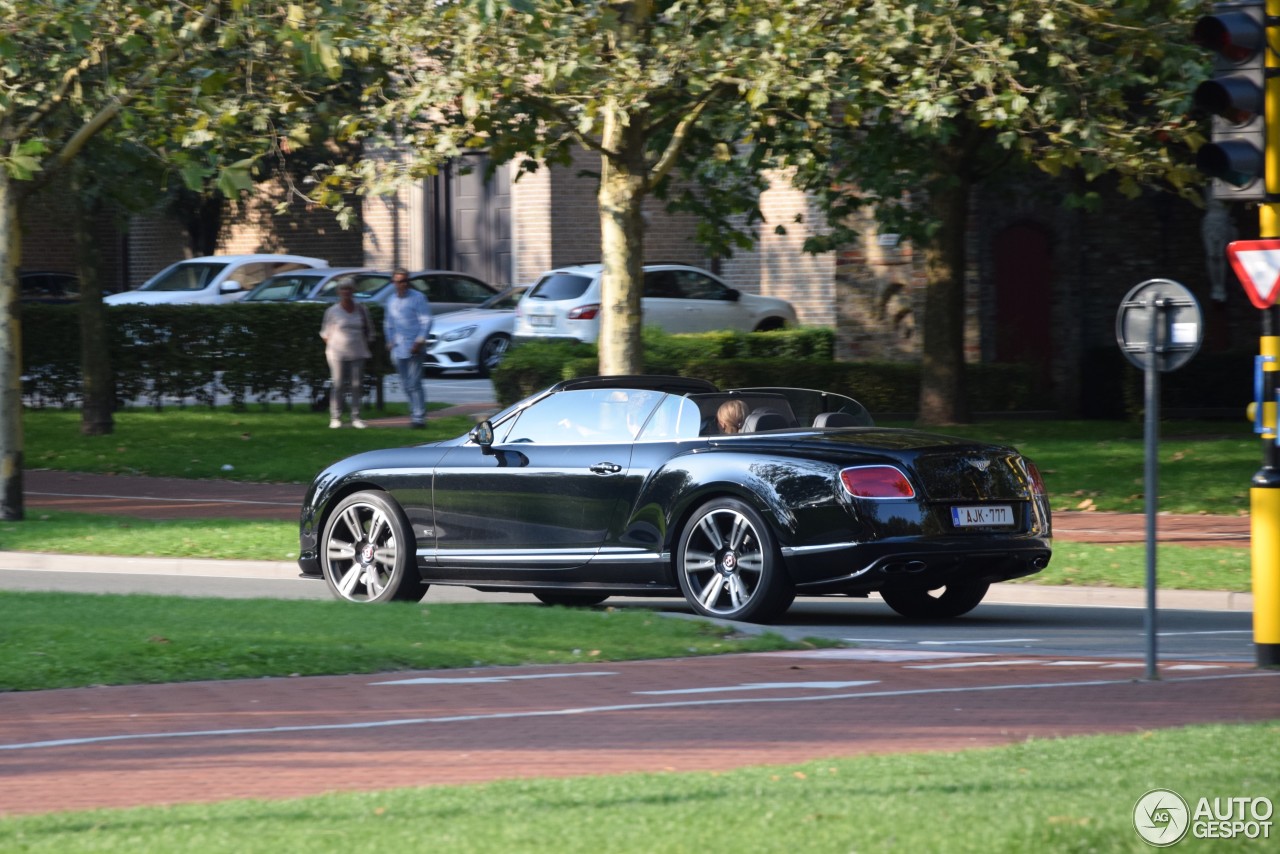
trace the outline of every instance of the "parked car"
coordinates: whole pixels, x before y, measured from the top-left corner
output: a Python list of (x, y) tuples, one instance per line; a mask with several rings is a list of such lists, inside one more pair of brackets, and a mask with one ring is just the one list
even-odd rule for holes
[[(709, 272), (685, 265), (655, 264), (645, 266), (642, 299), (643, 322), (672, 333), (700, 332), (724, 329), (746, 331), (765, 331), (796, 325), (795, 309), (785, 300), (743, 293), (728, 286)], [(556, 337), (592, 342), (598, 339), (603, 264), (565, 266), (544, 274), (525, 296), (517, 311), (515, 334), (517, 338)]]
[(515, 319), (515, 308), (527, 288), (520, 286), (506, 289), (475, 308), (456, 311), (434, 320), (428, 339), (424, 362), (424, 372), (435, 373), (450, 370), (474, 371), (484, 378), (499, 364), (510, 346)]
[(77, 276), (69, 273), (49, 271), (19, 271), (20, 300), (23, 302), (57, 304), (78, 302), (79, 297), (79, 281)]
[[(843, 395), (811, 390), (760, 388), (721, 391), (703, 379), (641, 376), (584, 378), (561, 382), (508, 408), (453, 440), (358, 454), (327, 467), (310, 486), (301, 511), (299, 565), (305, 575), (324, 579), (336, 597), (354, 602), (419, 600), (432, 584), (527, 592), (550, 604), (591, 605), (613, 595), (682, 596), (702, 616), (766, 622), (785, 612), (796, 594), (879, 595), (897, 612), (911, 618), (953, 618), (977, 606), (992, 583), (1037, 573), (1051, 558), (1051, 517), (1042, 479), (1032, 463), (1012, 448), (907, 429), (877, 428), (863, 406)], [(747, 411), (739, 433), (722, 434), (716, 418), (722, 407)]]
[(237, 300), (243, 297), (255, 286), (272, 275), (298, 269), (328, 267), (327, 260), (302, 256), (266, 254), (207, 256), (177, 262), (165, 268), (136, 289), (114, 294), (103, 301), (109, 305), (130, 304), (217, 304)]
[(359, 284), (363, 282), (366, 287), (380, 287), (388, 278), (367, 268), (351, 267), (336, 268), (318, 268), (300, 269), (274, 275), (258, 284), (238, 302), (273, 302), (317, 299), (319, 294), (331, 291), (336, 302), (337, 288), (342, 284), (350, 283), (359, 292)]
[[(424, 293), (430, 302), (433, 314), (438, 315), (480, 306), (499, 293), (499, 289), (467, 274), (438, 270), (424, 270), (410, 273), (410, 286)], [(396, 292), (390, 281), (390, 273), (387, 272), (385, 286), (377, 290), (356, 295), (360, 298), (383, 304)]]

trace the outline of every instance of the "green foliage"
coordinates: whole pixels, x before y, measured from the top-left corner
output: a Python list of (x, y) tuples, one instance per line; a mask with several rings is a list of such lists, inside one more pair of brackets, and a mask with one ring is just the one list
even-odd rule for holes
[[(264, 401), (272, 397), (308, 400), (330, 377), (318, 332), (325, 305), (302, 303), (233, 305), (136, 305), (110, 307), (107, 312), (117, 401), (145, 399), (159, 409), (171, 397), (211, 404), (213, 394), (229, 393), (235, 402)], [(78, 347), (79, 319), (75, 305), (34, 305), (23, 307), (23, 362), (27, 379), (23, 391), (30, 405), (71, 405), (78, 399), (80, 370)], [(392, 371), (385, 348), (375, 346), (365, 374), (372, 380)], [(369, 306), (375, 329), (381, 328), (381, 306)]]

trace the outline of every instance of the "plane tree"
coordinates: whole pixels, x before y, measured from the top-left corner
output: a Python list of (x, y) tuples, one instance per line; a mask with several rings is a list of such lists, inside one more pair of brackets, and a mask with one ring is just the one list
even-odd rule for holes
[[(312, 0), (305, 4), (281, 4), (259, 0), (92, 0), (0, 0), (0, 518), (13, 521), (23, 518), (20, 308), (17, 275), (21, 242), (19, 207), (24, 199), (80, 161), (92, 141), (116, 131), (146, 136), (163, 126), (168, 152), (189, 186), (214, 175), (214, 181), (230, 195), (249, 189), (257, 153), (309, 135), (307, 114), (317, 114), (317, 81), (342, 79), (344, 68), (377, 65), (358, 37), (370, 12), (356, 0)], [(222, 155), (247, 149), (253, 153), (233, 161)]]
[[(865, 44), (855, 6), (842, 0), (630, 0), (455, 0), (431, 4), (405, 4), (377, 36), (403, 73), (376, 107), (379, 122), (395, 126), (396, 138), (382, 141), (402, 154), (402, 161), (367, 160), (362, 170), (337, 170), (324, 179), (334, 191), (355, 178), (370, 192), (434, 171), (442, 161), (469, 149), (486, 149), (493, 163), (518, 162), (517, 174), (549, 164), (567, 164), (576, 146), (600, 156), (597, 197), (603, 264), (599, 371), (606, 374), (634, 373), (641, 368), (641, 270), (644, 259), (643, 202), (652, 195), (664, 196), (679, 176), (720, 199), (701, 206), (726, 224), (732, 214), (753, 211), (755, 184), (743, 176), (759, 175), (776, 161), (767, 145), (772, 111), (782, 106), (800, 119), (828, 114), (836, 97), (856, 97), (857, 88), (876, 76), (875, 44)], [(706, 180), (710, 163), (722, 163), (731, 182)]]

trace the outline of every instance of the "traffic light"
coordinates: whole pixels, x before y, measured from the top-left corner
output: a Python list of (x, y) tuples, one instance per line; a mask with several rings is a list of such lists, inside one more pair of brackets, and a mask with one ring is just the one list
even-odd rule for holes
[(1212, 178), (1211, 195), (1222, 200), (1259, 201), (1266, 199), (1265, 164), (1266, 124), (1265, 112), (1266, 38), (1265, 3), (1258, 0), (1214, 3), (1213, 13), (1200, 18), (1194, 26), (1193, 41), (1214, 52), (1213, 77), (1199, 84), (1193, 95), (1195, 107), (1212, 115), (1211, 141), (1201, 146), (1197, 154), (1197, 168)]

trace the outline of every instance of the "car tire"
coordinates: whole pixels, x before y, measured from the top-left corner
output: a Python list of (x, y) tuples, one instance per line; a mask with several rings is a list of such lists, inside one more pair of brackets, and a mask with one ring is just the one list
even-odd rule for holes
[(481, 378), (488, 378), (492, 370), (499, 365), (509, 348), (511, 341), (510, 337), (504, 334), (499, 333), (490, 336), (481, 345), (477, 358), (477, 372)]
[(984, 598), (990, 586), (988, 582), (957, 582), (935, 590), (918, 587), (903, 587), (885, 588), (879, 592), (886, 604), (901, 616), (918, 619), (949, 619), (961, 616), (974, 609)]
[(605, 602), (609, 597), (605, 595), (582, 593), (562, 593), (540, 592), (533, 595), (543, 604), (551, 606), (578, 607), (590, 607)]
[(392, 601), (419, 601), (429, 589), (417, 573), (414, 542), (410, 527), (398, 505), (383, 492), (364, 491), (352, 494), (339, 503), (326, 521), (319, 547), (322, 574), (329, 588), (336, 598), (359, 603), (376, 603)]
[(681, 590), (689, 604), (700, 614), (711, 617), (752, 622), (770, 622), (785, 612), (794, 599), (795, 591), (785, 573), (777, 543), (767, 523), (753, 507), (736, 498), (719, 498), (704, 504), (694, 512), (680, 534), (676, 556), (676, 573)]

